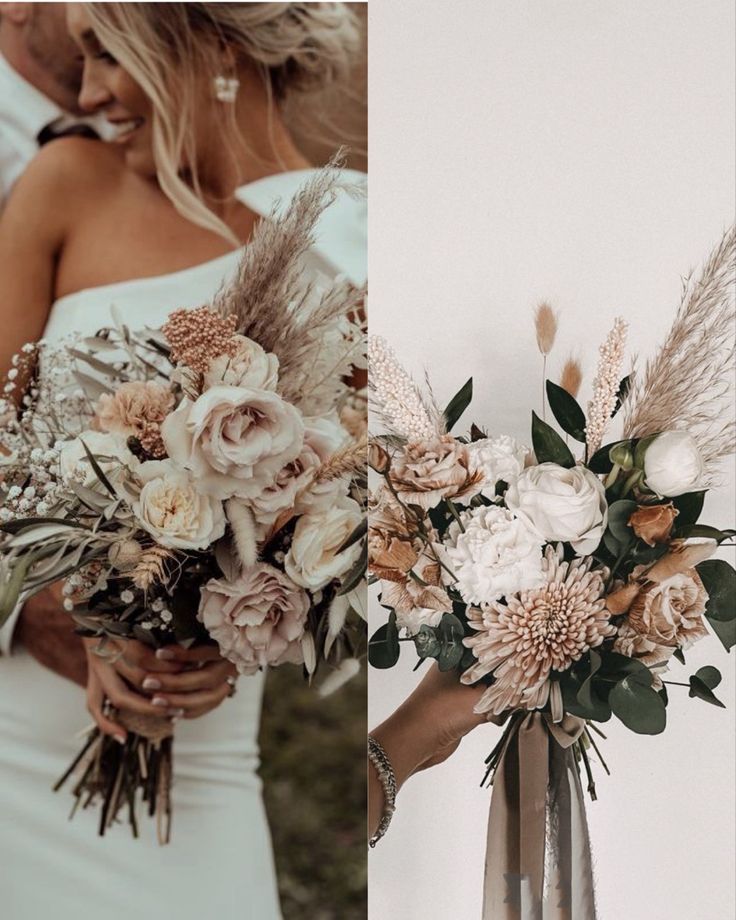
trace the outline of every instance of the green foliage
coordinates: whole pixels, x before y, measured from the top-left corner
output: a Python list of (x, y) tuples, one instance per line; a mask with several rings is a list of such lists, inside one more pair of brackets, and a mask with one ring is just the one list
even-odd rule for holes
[(615, 407), (612, 413), (611, 418), (616, 416), (628, 394), (632, 380), (632, 375), (627, 375), (621, 380), (617, 394)]
[(576, 464), (572, 453), (561, 437), (552, 428), (538, 417), (535, 412), (532, 412), (532, 442), (538, 463), (551, 462), (570, 469)]
[(368, 652), (369, 661), (372, 666), (379, 669), (386, 669), (392, 667), (397, 663), (400, 652), (400, 648), (396, 618), (396, 613), (392, 609), (387, 623), (383, 624), (378, 628), (369, 641)]
[(672, 503), (679, 513), (676, 519), (676, 524), (678, 531), (688, 526), (696, 524), (702, 512), (706, 490), (684, 494), (673, 499)]
[(705, 615), (727, 652), (736, 645), (736, 572), (725, 560), (709, 559), (696, 565), (696, 569), (709, 596), (706, 607)]
[(585, 433), (586, 421), (584, 412), (574, 397), (562, 387), (547, 379), (546, 384), (546, 394), (551, 411), (562, 430), (578, 441), (585, 443), (586, 439)]
[(473, 379), (471, 376), (450, 401), (444, 411), (444, 415), (447, 431), (451, 431), (454, 426), (468, 406), (472, 400), (473, 390)]
[(463, 624), (458, 617), (451, 613), (445, 613), (438, 628), (438, 637), (440, 649), (437, 659), (439, 671), (447, 671), (457, 667), (461, 660), (465, 649), (462, 643), (464, 632)]
[(716, 697), (712, 691), (721, 683), (722, 677), (718, 669), (711, 666), (706, 666), (701, 668), (693, 675), (689, 679), (690, 686), (689, 695), (692, 699), (696, 697), (721, 708), (726, 708), (724, 704)]
[(666, 706), (664, 700), (651, 686), (651, 674), (647, 673), (648, 684), (640, 672), (633, 672), (615, 685), (609, 695), (609, 703), (614, 714), (631, 730), (639, 734), (658, 734), (665, 730), (666, 724)]

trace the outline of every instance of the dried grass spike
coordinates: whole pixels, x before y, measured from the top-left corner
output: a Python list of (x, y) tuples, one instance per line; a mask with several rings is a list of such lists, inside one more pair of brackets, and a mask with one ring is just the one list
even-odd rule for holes
[(551, 351), (553, 347), (558, 329), (558, 320), (557, 315), (550, 305), (546, 302), (541, 302), (536, 309), (534, 320), (537, 344), (540, 352), (543, 356), (547, 356)]
[(568, 358), (563, 366), (560, 378), (560, 386), (568, 392), (573, 398), (577, 398), (582, 382), (582, 369), (579, 361), (571, 356)]
[(131, 578), (135, 586), (140, 590), (147, 591), (155, 582), (163, 582), (167, 576), (167, 563), (174, 558), (175, 554), (167, 548), (159, 546), (153, 546), (144, 550), (138, 563), (132, 573)]

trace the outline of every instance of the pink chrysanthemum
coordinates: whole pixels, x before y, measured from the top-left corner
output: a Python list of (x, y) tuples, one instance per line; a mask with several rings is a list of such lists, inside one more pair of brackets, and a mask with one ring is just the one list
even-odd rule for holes
[(551, 686), (550, 673), (565, 671), (589, 649), (600, 645), (605, 638), (616, 633), (605, 605), (603, 574), (600, 570), (591, 571), (592, 559), (588, 557), (563, 562), (561, 549), (548, 546), (542, 563), (547, 582), (541, 587), (528, 590), (507, 598), (505, 603), (495, 602), (481, 609), (468, 609), (468, 621), (477, 632), (463, 641), (471, 649), (478, 661), (461, 676), (462, 683), (472, 684), (492, 672), (495, 679), (476, 705), (476, 712), (489, 712), (496, 715), (511, 709), (539, 709), (547, 703)]

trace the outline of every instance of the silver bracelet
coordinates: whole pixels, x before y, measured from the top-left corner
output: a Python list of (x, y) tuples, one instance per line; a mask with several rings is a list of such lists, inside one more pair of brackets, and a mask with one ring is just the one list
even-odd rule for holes
[(397, 789), (395, 775), (390, 762), (383, 748), (376, 739), (368, 735), (368, 757), (375, 770), (384, 792), (384, 810), (377, 829), (369, 842), (370, 848), (374, 847), (387, 831), (395, 810), (395, 800)]

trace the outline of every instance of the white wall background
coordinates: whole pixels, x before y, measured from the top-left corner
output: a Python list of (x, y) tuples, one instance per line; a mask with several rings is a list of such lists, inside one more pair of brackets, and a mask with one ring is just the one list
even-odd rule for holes
[[(444, 403), (471, 372), (475, 379), (474, 417), (496, 431), (529, 439), (530, 408), (538, 409), (541, 369), (532, 331), (532, 307), (546, 297), (560, 310), (561, 330), (550, 364), (553, 374), (571, 350), (582, 359), (589, 389), (599, 345), (619, 312), (630, 321), (630, 342), (641, 353), (651, 352), (668, 330), (679, 295), (680, 276), (704, 257), (734, 216), (734, 4), (729, 0), (539, 0), (371, 1), (370, 6), (370, 331), (388, 336), (407, 365), (419, 377), (429, 367), (438, 398)], [(601, 920), (726, 920), (734, 919), (734, 661), (713, 637), (688, 654), (688, 669), (673, 666), (675, 681), (710, 662), (726, 675), (719, 692), (730, 708), (727, 712), (687, 698), (687, 689), (672, 687), (668, 730), (658, 738), (639, 737), (611, 721), (605, 751), (614, 775), (598, 781), (599, 801), (589, 805)], [(484, 759), (499, 731), (491, 727), (475, 731), (449, 763), (412, 779), (401, 793), (391, 831), (370, 856), (370, 920), (454, 920), (479, 917), (488, 793), (478, 788)], [(379, 723), (415, 685), (409, 653), (402, 666), (388, 672), (371, 672), (370, 725)], [(704, 521), (730, 526), (735, 515), (732, 467), (731, 486), (709, 500)], [(371, 630), (383, 620), (374, 605)]]

